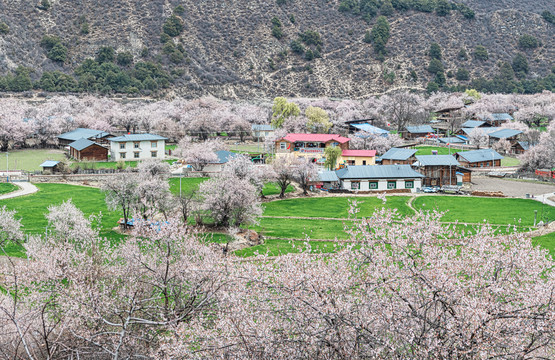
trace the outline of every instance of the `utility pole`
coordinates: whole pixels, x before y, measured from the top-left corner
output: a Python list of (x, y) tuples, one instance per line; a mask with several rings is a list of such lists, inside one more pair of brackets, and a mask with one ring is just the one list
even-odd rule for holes
[(6, 174), (8, 184), (9, 182), (9, 158), (8, 154), (9, 155), (8, 151), (6, 151)]

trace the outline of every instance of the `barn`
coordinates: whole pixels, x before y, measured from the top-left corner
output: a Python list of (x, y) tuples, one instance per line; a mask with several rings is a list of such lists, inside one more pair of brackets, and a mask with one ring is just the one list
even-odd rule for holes
[(82, 138), (69, 144), (69, 148), (70, 156), (77, 160), (86, 161), (104, 161), (108, 160), (108, 155), (109, 149), (97, 143), (87, 139)]

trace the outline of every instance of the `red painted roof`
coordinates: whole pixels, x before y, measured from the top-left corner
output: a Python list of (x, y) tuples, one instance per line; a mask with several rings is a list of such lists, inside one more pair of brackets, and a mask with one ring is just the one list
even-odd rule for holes
[(324, 143), (329, 141), (334, 140), (339, 143), (345, 143), (351, 140), (350, 139), (336, 134), (314, 134), (294, 133), (290, 133), (286, 135), (286, 136), (278, 140), (285, 140), (291, 142), (301, 141), (310, 142), (324, 142)]
[(375, 157), (376, 155), (376, 150), (343, 150), (342, 152), (342, 156), (365, 157)]

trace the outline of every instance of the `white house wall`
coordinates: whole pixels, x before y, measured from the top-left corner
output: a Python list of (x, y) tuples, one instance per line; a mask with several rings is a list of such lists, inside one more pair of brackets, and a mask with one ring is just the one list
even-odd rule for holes
[[(359, 191), (383, 191), (388, 190), (387, 185), (388, 179), (381, 179), (379, 180), (360, 180), (360, 186)], [(421, 179), (415, 179), (413, 180), (408, 180), (414, 182), (414, 185), (412, 189), (410, 189), (412, 193), (416, 192), (416, 189), (422, 187)], [(341, 188), (347, 190), (351, 190), (351, 180), (345, 180), (341, 182)], [(396, 179), (396, 189), (405, 189), (405, 180), (401, 179), (402, 180)], [(378, 182), (378, 189), (369, 189), (369, 182), (375, 182)], [(392, 179), (388, 181), (393, 181)]]
[[(156, 143), (157, 143), (156, 147), (152, 147), (151, 143), (155, 141), (139, 141), (139, 148), (134, 148), (134, 141), (125, 142), (125, 149), (120, 149), (120, 145), (124, 142), (111, 142), (110, 149), (111, 161), (130, 161), (150, 159), (156, 158), (157, 159), (165, 159), (165, 140), (157, 140)], [(156, 151), (156, 157), (152, 157), (151, 151)], [(134, 155), (135, 151), (139, 153), (139, 157), (137, 159)], [(125, 152), (126, 154), (125, 158), (121, 158), (121, 153)]]

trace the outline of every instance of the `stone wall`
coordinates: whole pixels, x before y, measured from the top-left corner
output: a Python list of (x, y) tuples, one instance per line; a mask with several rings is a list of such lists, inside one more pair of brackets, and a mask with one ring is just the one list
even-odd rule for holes
[(58, 174), (54, 175), (30, 175), (30, 182), (33, 183), (62, 182), (99, 182), (104, 180), (115, 175), (116, 174)]

